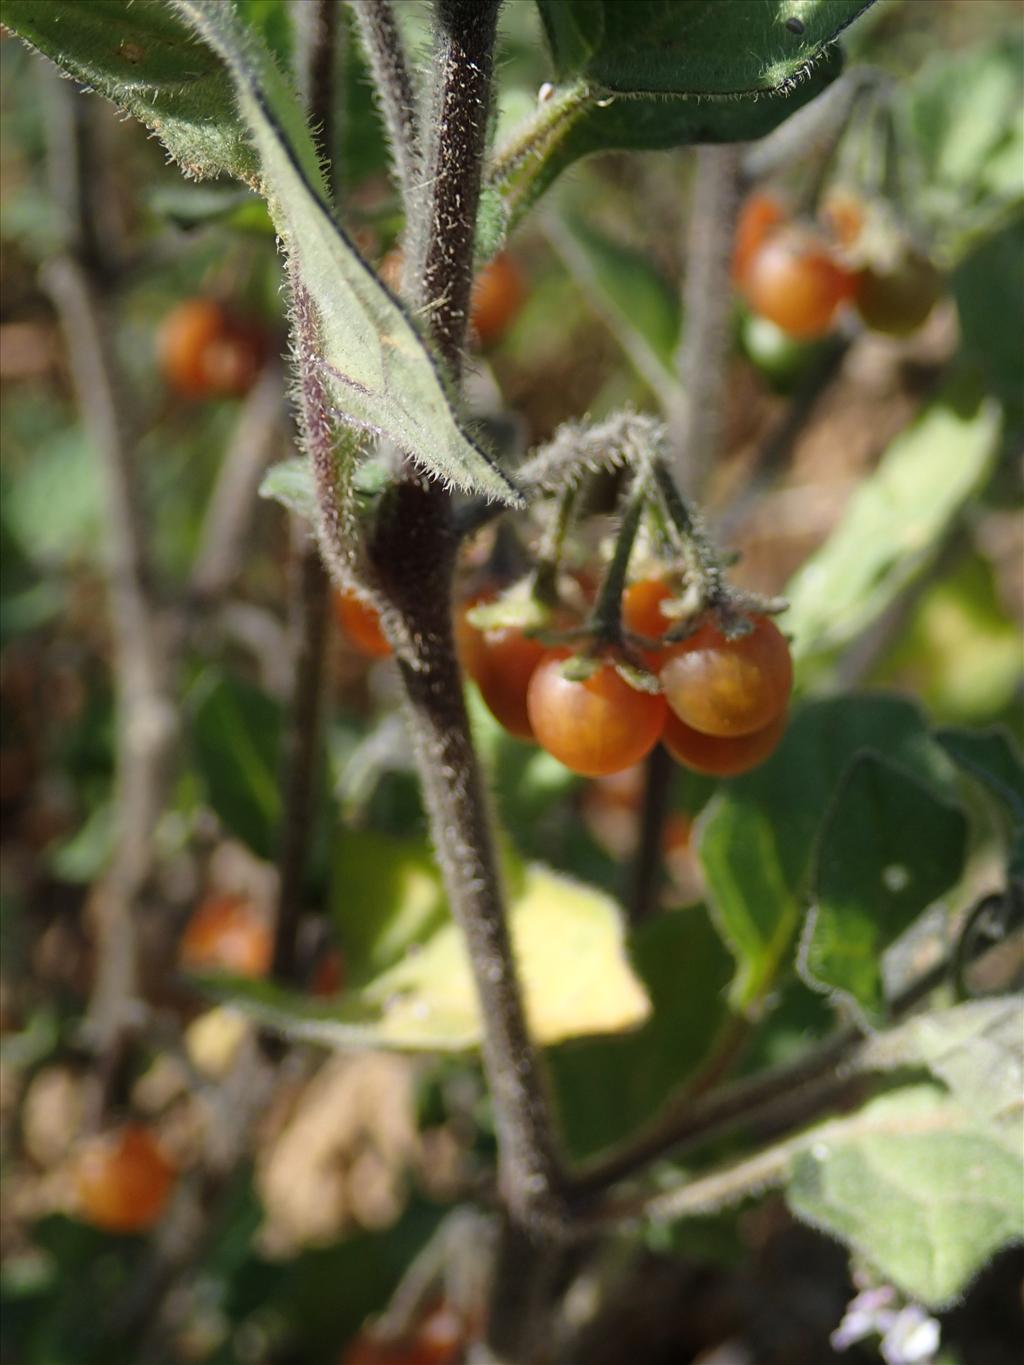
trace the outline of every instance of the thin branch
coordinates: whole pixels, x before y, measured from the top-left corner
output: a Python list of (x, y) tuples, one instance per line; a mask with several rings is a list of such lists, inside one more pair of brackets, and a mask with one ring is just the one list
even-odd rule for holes
[(662, 744), (657, 744), (647, 759), (644, 768), (644, 786), (640, 816), (640, 837), (631, 868), (631, 883), (627, 900), (630, 924), (638, 925), (656, 913), (664, 866), (663, 837), (666, 817), (668, 813), (673, 771), (673, 761)]
[[(636, 1174), (661, 1157), (677, 1155), (711, 1139), (739, 1123), (754, 1124), (760, 1121), (778, 1121), (779, 1107), (798, 1102), (801, 1113), (806, 1109), (807, 1089), (823, 1081), (820, 1097), (823, 1107), (831, 1103), (838, 1070), (864, 1041), (860, 1029), (850, 1024), (793, 1062), (772, 1068), (693, 1100), (689, 1088), (648, 1127), (616, 1151), (598, 1160), (573, 1180), (573, 1197), (584, 1199)], [(951, 963), (945, 959), (891, 1000), (890, 1014), (895, 1020), (910, 1010), (949, 976)]]
[(375, 89), (387, 131), (395, 178), (408, 214), (422, 177), (422, 168), (416, 95), (399, 28), (390, 0), (351, 0), (356, 17), (360, 38), (374, 77)]
[(92, 155), (98, 107), (83, 100), (71, 84), (47, 75), (47, 101), (52, 115), (52, 175), (69, 228), (67, 251), (47, 264), (43, 277), (62, 321), (80, 412), (100, 462), (105, 483), (110, 614), (114, 636), (117, 709), (116, 833), (113, 860), (94, 891), (97, 932), (96, 973), (88, 1017), (96, 1046), (105, 1051), (130, 1022), (137, 989), (135, 908), (152, 871), (155, 827), (165, 804), (179, 724), (177, 708), (169, 688), (171, 672), (163, 623), (154, 593), (132, 444), (123, 415), (126, 391), (112, 341), (112, 317), (106, 286), (110, 273), (109, 245), (99, 256), (96, 203), (105, 203), (107, 187), (102, 158)]
[(699, 498), (718, 452), (731, 339), (732, 288), (730, 266), (739, 202), (740, 145), (697, 147), (692, 209), (689, 220), (683, 306), (683, 334), (677, 357), (677, 370), (683, 394), (682, 408), (669, 409), (675, 475), (683, 491)]
[(282, 435), (283, 393), (281, 367), (273, 363), (265, 367), (257, 383), (244, 400), (203, 519), (188, 595), (192, 601), (212, 601), (220, 598), (237, 576), (246, 551), (260, 480)]

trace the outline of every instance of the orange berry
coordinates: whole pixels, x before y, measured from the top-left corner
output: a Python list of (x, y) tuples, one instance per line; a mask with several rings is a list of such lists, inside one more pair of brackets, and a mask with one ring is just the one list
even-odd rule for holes
[(82, 1220), (107, 1231), (126, 1233), (146, 1230), (156, 1223), (162, 1215), (174, 1184), (175, 1169), (162, 1152), (150, 1130), (140, 1125), (130, 1124), (117, 1130), (86, 1140), (78, 1151), (74, 1164), (74, 1185), (78, 1212)]
[(333, 595), (333, 603), (336, 619), (343, 632), (358, 652), (371, 659), (383, 658), (391, 654), (391, 647), (382, 630), (378, 613), (373, 606), (350, 591), (336, 591)]
[(728, 639), (710, 618), (689, 637), (667, 650), (659, 672), (668, 707), (687, 725), (708, 735), (730, 738), (763, 729), (785, 711), (792, 685), (792, 662), (787, 641), (768, 616), (751, 617), (752, 630), (744, 636)]
[(739, 775), (759, 765), (775, 750), (785, 731), (787, 718), (785, 712), (761, 730), (731, 738), (711, 736), (686, 725), (670, 710), (667, 717), (661, 740), (675, 761), (692, 770), (709, 776), (728, 777)]
[(180, 943), (179, 960), (182, 967), (194, 972), (221, 971), (252, 978), (267, 976), (273, 959), (273, 939), (270, 926), (253, 902), (244, 896), (225, 894), (208, 896), (198, 907), (189, 920)]

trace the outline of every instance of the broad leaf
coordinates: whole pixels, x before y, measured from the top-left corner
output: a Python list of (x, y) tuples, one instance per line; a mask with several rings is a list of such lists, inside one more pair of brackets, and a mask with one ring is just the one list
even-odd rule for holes
[(504, 200), (510, 227), (562, 172), (581, 158), (611, 150), (663, 150), (686, 145), (749, 141), (765, 135), (823, 91), (840, 73), (842, 62), (837, 50), (825, 54), (798, 84), (755, 97), (712, 99), (701, 97), (671, 99), (606, 97), (578, 80), (560, 88), (534, 117), (512, 132), (496, 153), (487, 179)]
[(803, 0), (798, 12), (789, 0), (595, 0), (538, 0), (559, 83), (533, 120), (498, 151), (492, 176), (516, 218), (570, 163), (589, 154), (612, 149), (662, 149), (686, 144), (743, 141), (761, 137), (826, 87), (842, 67), (834, 39), (872, 0)]
[(878, 753), (920, 779), (939, 795), (956, 796), (952, 766), (931, 739), (921, 714), (911, 702), (893, 695), (835, 697), (803, 707), (795, 716), (778, 750), (762, 767), (728, 783), (699, 824), (699, 853), (706, 877), (712, 912), (738, 963), (732, 990), (734, 1004), (747, 1009), (761, 1001), (790, 957), (810, 889), (809, 881), (815, 844), (823, 818), (843, 776), (857, 755), (866, 750)]
[(221, 675), (211, 668), (202, 675), (187, 700), (186, 707), (195, 759), (209, 802), (225, 828), (261, 857), (270, 857), (275, 850), (281, 805), (278, 770), (281, 717), (278, 705), (265, 693), (240, 678)]
[(155, 132), (186, 175), (198, 178), (226, 173), (253, 184), (257, 181), (258, 165), (220, 60), (211, 50), (197, 43), (188, 25), (160, 0), (20, 0), (4, 0), (3, 24), (91, 89), (95, 89)]
[(997, 234), (983, 239), (961, 262), (953, 274), (951, 284), (959, 315), (963, 351), (979, 368), (991, 390), (1003, 403), (1017, 425), (1024, 420), (1024, 402), (1020, 381), (1020, 336), (1024, 328), (1024, 213), (1018, 212), (1016, 218)]
[(1024, 763), (1009, 733), (1002, 729), (993, 728), (985, 731), (952, 729), (939, 731), (935, 737), (955, 763), (990, 792), (1004, 810), (1009, 828), (1009, 868), (1011, 875), (1024, 878)]
[(624, 94), (735, 96), (771, 92), (799, 79), (850, 22), (871, 5), (871, 0), (776, 0), (698, 0), (681, 6), (673, 0), (537, 0), (559, 77), (582, 76), (606, 90)]
[(447, 920), (447, 905), (437, 861), (425, 839), (399, 838), (365, 829), (339, 830), (334, 838), (332, 856), (331, 913), (345, 958), (347, 979), (357, 986), (400, 962), (409, 950), (418, 950)]
[(335, 402), (337, 419), (388, 439), (436, 477), (450, 485), (517, 506), (523, 501), (510, 482), (459, 429), (439, 373), (411, 322), (341, 230), (329, 210), (317, 161), (301, 110), (267, 53), (239, 28), (229, 7), (209, 0), (174, 0), (176, 9), (223, 58), (260, 157), (264, 193), (288, 259), (294, 283), (312, 298), (319, 335), (314, 344), (320, 379)]
[(869, 1040), (860, 1051), (858, 1065), (886, 1069), (924, 1066), (940, 1079), (961, 1105), (972, 1112), (980, 1122), (1011, 1132), (1015, 1124), (1019, 1130), (1024, 1101), (1024, 1001), (1019, 995), (963, 1003), (946, 1009), (929, 1011)]
[(573, 1155), (583, 1159), (620, 1140), (657, 1112), (670, 1094), (691, 1077), (708, 1052), (728, 1014), (725, 996), (731, 974), (731, 962), (703, 907), (693, 906), (659, 916), (633, 934), (630, 945), (633, 963), (651, 999), (652, 1015), (640, 1030), (627, 1036), (569, 1043), (549, 1054), (549, 1063), (558, 1098), (564, 1137)]
[[(524, 988), (531, 1033), (543, 1045), (593, 1033), (614, 1033), (642, 1025), (651, 1007), (625, 956), (618, 907), (605, 895), (534, 865), (526, 868), (518, 891), (511, 898), (510, 929)], [(461, 932), (447, 919), (390, 966), (332, 1003), (316, 1002), (268, 983), (226, 979), (209, 982), (210, 988), (286, 1035), (340, 1048), (359, 1046), (414, 1051), (462, 1051), (478, 1046), (480, 1031), (475, 990)], [(411, 878), (401, 888), (423, 900), (408, 913), (426, 925), (434, 914), (424, 882)], [(374, 953), (391, 954), (379, 939), (368, 946), (368, 960)]]
[(800, 970), (808, 984), (819, 989), (836, 990), (875, 1024), (885, 1021), (885, 1002), (881, 954), (929, 905), (961, 878), (966, 849), (967, 823), (961, 808), (938, 796), (914, 776), (870, 752), (855, 759), (834, 799), (818, 841), (813, 890), (814, 902), (802, 948)]
[[(956, 260), (975, 236), (986, 231), (1007, 208), (1024, 200), (1020, 168), (1024, 154), (1024, 128), (1018, 115), (1024, 95), (1024, 50), (1019, 29), (1003, 38), (970, 51), (933, 51), (921, 68), (896, 90), (897, 106), (913, 138), (913, 147), (921, 169), (915, 188), (915, 214), (928, 223)], [(992, 317), (998, 331), (1003, 319)]]
[(998, 446), (999, 410), (991, 400), (963, 395), (954, 388), (924, 409), (915, 422), (890, 445), (874, 474), (862, 483), (851, 499), (844, 516), (823, 547), (803, 565), (784, 592), (791, 605), (785, 619), (795, 653), (803, 659), (835, 650), (857, 637), (931, 562), (943, 532), (988, 476)]
[(792, 1166), (786, 1199), (796, 1215), (844, 1241), (883, 1278), (924, 1304), (938, 1309), (957, 1297), (997, 1250), (1024, 1237), (1024, 1170), (1018, 1130), (1005, 1132), (979, 1123), (976, 1114), (932, 1086), (907, 1087), (874, 1101), (853, 1117), (824, 1124), (805, 1135)]

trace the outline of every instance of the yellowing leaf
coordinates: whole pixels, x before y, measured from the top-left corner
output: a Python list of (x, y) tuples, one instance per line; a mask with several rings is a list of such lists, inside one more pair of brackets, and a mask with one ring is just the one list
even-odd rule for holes
[[(511, 933), (523, 981), (531, 1030), (536, 1042), (546, 1046), (572, 1037), (619, 1032), (642, 1025), (651, 1011), (646, 993), (626, 958), (622, 923), (617, 906), (604, 894), (533, 864), (526, 868), (510, 911)], [(237, 980), (210, 982), (214, 990), (287, 1035), (336, 1047), (362, 1046), (412, 1051), (461, 1051), (476, 1047), (480, 1040), (479, 1016), (469, 963), (460, 930), (448, 920), (423, 942), (408, 949), (402, 960), (376, 976), (359, 991), (349, 991), (331, 1004), (316, 1002), (268, 983)]]

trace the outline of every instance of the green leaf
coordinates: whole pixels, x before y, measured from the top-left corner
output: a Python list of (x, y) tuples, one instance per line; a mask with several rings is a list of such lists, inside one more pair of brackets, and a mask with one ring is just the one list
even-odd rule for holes
[[(1021, 635), (1000, 598), (990, 561), (980, 553), (970, 550), (952, 572), (940, 579), (925, 593), (894, 648), (889, 652), (873, 676), (873, 681), (913, 692), (938, 719), (954, 723), (984, 723), (1011, 709), (1021, 678)], [(971, 659), (970, 669), (964, 669), (964, 659)]]
[(631, 936), (630, 951), (633, 964), (650, 998), (653, 1013), (641, 1029), (629, 1035), (571, 1043), (551, 1051), (548, 1059), (559, 1103), (562, 1133), (572, 1155), (581, 1160), (620, 1140), (656, 1114), (670, 1093), (690, 1078), (706, 1055), (728, 1013), (724, 996), (731, 976), (731, 962), (703, 907), (693, 906), (659, 915)]
[(537, 0), (559, 78), (581, 76), (606, 90), (626, 94), (733, 96), (769, 93), (801, 79), (848, 24), (869, 7), (871, 0), (726, 0), (698, 0), (682, 5), (672, 0)]
[(761, 767), (726, 784), (698, 825), (699, 854), (707, 882), (712, 914), (738, 962), (731, 995), (734, 1005), (747, 1010), (762, 1001), (788, 961), (806, 904), (816, 838), (833, 796), (853, 760), (865, 750), (881, 754), (946, 799), (956, 798), (955, 774), (944, 754), (932, 741), (920, 712), (910, 701), (893, 695), (842, 696), (809, 704), (798, 711), (776, 753)]
[(106, 541), (100, 464), (97, 453), (79, 427), (53, 433), (35, 449), (32, 460), (23, 465), (4, 491), (4, 520), (30, 560), (51, 570), (79, 559), (94, 563), (103, 554)]
[(95, 89), (155, 132), (187, 176), (198, 178), (226, 173), (252, 184), (256, 181), (257, 165), (220, 60), (209, 49), (197, 44), (188, 26), (160, 0), (4, 0), (4, 24), (86, 86)]
[(191, 737), (197, 766), (206, 790), (207, 799), (226, 829), (247, 844), (259, 857), (270, 857), (275, 849), (282, 804), (277, 774), (281, 723), (280, 708), (266, 693), (237, 677), (231, 677), (210, 668), (200, 678), (187, 701)]
[(966, 851), (967, 821), (960, 807), (940, 798), (916, 777), (874, 754), (863, 754), (853, 761), (835, 797), (818, 840), (813, 890), (814, 902), (801, 952), (800, 972), (811, 987), (837, 991), (875, 1025), (886, 1019), (881, 955), (924, 909), (960, 879)]
[(1009, 824), (1010, 874), (1024, 878), (1024, 763), (1009, 733), (1000, 727), (986, 730), (947, 729), (937, 732), (936, 739), (956, 765), (985, 787), (997, 800), (1004, 810)]
[(764, 136), (823, 91), (839, 74), (843, 65), (837, 48), (826, 53), (798, 83), (769, 93), (726, 99), (696, 95), (686, 98), (633, 98), (606, 96), (579, 80), (559, 87), (530, 120), (511, 134), (497, 151), (487, 179), (505, 200), (510, 228), (565, 169), (581, 158), (610, 150), (662, 150), (685, 145), (748, 141)]
[(1024, 331), (1024, 216), (1020, 215), (999, 233), (981, 241), (954, 271), (951, 283), (959, 314), (962, 348), (965, 355), (977, 364), (993, 393), (1004, 403), (1016, 423), (1024, 419), (1024, 407), (1020, 379), (1020, 337)]
[(275, 463), (267, 471), (259, 487), (259, 496), (275, 501), (290, 511), (311, 522), (315, 521), (317, 510), (316, 493), (309, 464), (306, 459), (295, 457)]
[(936, 234), (948, 239), (948, 252), (956, 258), (979, 230), (984, 231), (997, 215), (1024, 198), (1020, 169), (1024, 153), (1024, 128), (1018, 115), (1024, 95), (1024, 51), (1018, 30), (1012, 34), (970, 51), (933, 51), (922, 67), (897, 89), (897, 108), (913, 139), (913, 150), (919, 164), (914, 205), (915, 215), (927, 222)]
[[(209, 989), (289, 1036), (340, 1048), (359, 1046), (409, 1051), (461, 1051), (477, 1047), (480, 1037), (478, 1010), (469, 963), (460, 930), (448, 919), (357, 990), (349, 989), (336, 1002), (320, 1003), (268, 983), (233, 979), (208, 980)], [(642, 987), (626, 961), (619, 911), (609, 897), (533, 864), (523, 872), (521, 885), (511, 900), (509, 925), (525, 992), (527, 1012), (533, 1036), (543, 1045), (592, 1033), (614, 1033), (641, 1025), (651, 1008)], [(432, 922), (433, 905), (424, 884), (411, 877), (400, 890), (411, 890), (418, 901), (403, 923), (401, 906), (385, 920), (384, 933), (367, 935), (364, 960), (387, 959), (417, 916), (422, 926)]]
[(1024, 1098), (1024, 1002), (1019, 995), (969, 1002), (915, 1016), (899, 1026), (876, 1035), (862, 1047), (858, 1064), (878, 1070), (923, 1066), (944, 1083), (955, 1099), (981, 1121), (1012, 1134), (1013, 1125), (1019, 1125)]
[(797, 1216), (841, 1239), (880, 1275), (923, 1304), (939, 1309), (956, 1298), (997, 1250), (1024, 1237), (1024, 1174), (1018, 1133), (1004, 1133), (979, 1123), (976, 1113), (928, 1085), (904, 1088), (874, 1101), (853, 1117), (813, 1128), (793, 1162), (786, 1200)]
[(548, 235), (568, 269), (599, 313), (605, 318), (640, 374), (656, 394), (677, 387), (673, 359), (680, 335), (681, 313), (678, 292), (670, 287), (648, 257), (609, 238), (580, 219), (570, 218), (548, 224)]
[(426, 839), (398, 838), (366, 829), (341, 829), (335, 835), (332, 860), (331, 910), (340, 947), (344, 953), (348, 978), (357, 986), (395, 965), (413, 945), (420, 945), (441, 928), (447, 918), (447, 905), (438, 867)]
[(957, 385), (927, 406), (909, 428), (890, 445), (876, 470), (855, 492), (839, 525), (822, 548), (805, 563), (784, 591), (791, 605), (785, 619), (796, 656), (803, 659), (833, 651), (855, 639), (929, 565), (948, 526), (985, 481), (997, 451), (1000, 423), (998, 407), (989, 399), (963, 393)]
[(264, 203), (250, 190), (230, 184), (202, 185), (183, 184), (179, 182), (157, 185), (146, 196), (146, 203), (151, 212), (185, 231), (216, 223), (235, 231), (261, 237), (272, 236), (274, 230)]
[(207, 0), (174, 0), (175, 7), (224, 60), (260, 158), (264, 194), (289, 262), (294, 287), (309, 295), (316, 313), (315, 364), (340, 421), (390, 440), (432, 475), (457, 488), (518, 506), (524, 501), (508, 479), (460, 430), (437, 368), (407, 315), (362, 259), (331, 214), (313, 146), (300, 108), (266, 51), (240, 29), (230, 7)]

